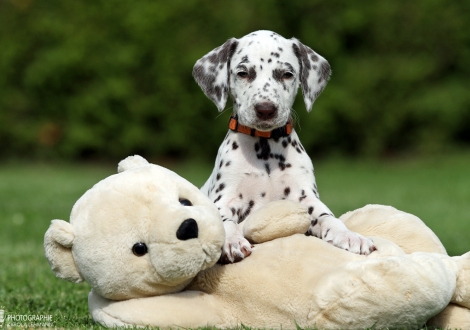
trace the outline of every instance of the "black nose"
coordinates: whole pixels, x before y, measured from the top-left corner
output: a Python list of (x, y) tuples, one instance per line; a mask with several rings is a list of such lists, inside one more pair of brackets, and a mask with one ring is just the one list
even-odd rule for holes
[(183, 221), (176, 233), (177, 238), (180, 240), (186, 240), (199, 237), (198, 236), (198, 227), (197, 222), (193, 219), (190, 218)]
[(275, 115), (277, 110), (276, 106), (273, 103), (269, 102), (264, 102), (256, 105), (255, 108), (256, 114), (259, 119), (264, 120), (272, 119)]

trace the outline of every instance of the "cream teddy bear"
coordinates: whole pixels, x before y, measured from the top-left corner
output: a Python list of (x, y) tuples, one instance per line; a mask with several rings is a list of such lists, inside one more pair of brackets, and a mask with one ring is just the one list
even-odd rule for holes
[(373, 238), (378, 250), (367, 256), (353, 254), (335, 247), (319, 239), (303, 235), (309, 226), (307, 211), (301, 205), (291, 201), (272, 202), (254, 213), (244, 221), (244, 234), (254, 245), (252, 256), (237, 264), (217, 265), (224, 239), (224, 229), (216, 206), (194, 186), (173, 172), (148, 162), (140, 156), (132, 156), (121, 162), (117, 174), (104, 179), (84, 194), (74, 205), (69, 222), (54, 219), (45, 235), (45, 252), (52, 269), (57, 277), (74, 282), (88, 281), (92, 288), (88, 298), (90, 312), (94, 320), (106, 326), (149, 325), (164, 328), (176, 327), (191, 328), (207, 326), (230, 328), (242, 325), (258, 328), (277, 328), (316, 327), (321, 329), (402, 327), (411, 328), (423, 325), (470, 329), (470, 252), (460, 257), (449, 257), (436, 236), (418, 218), (390, 207), (373, 205), (346, 214), (341, 218), (350, 229)]

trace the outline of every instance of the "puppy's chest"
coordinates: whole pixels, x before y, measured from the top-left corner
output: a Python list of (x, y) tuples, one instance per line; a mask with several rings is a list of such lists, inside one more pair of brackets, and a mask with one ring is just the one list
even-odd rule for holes
[(275, 139), (258, 138), (230, 132), (219, 149), (217, 160), (218, 171), (215, 180), (223, 182), (229, 187), (238, 192), (272, 195), (270, 199), (278, 199), (287, 184), (294, 185), (309, 182), (314, 182), (313, 167), (311, 161), (300, 142), (295, 132), (289, 136)]

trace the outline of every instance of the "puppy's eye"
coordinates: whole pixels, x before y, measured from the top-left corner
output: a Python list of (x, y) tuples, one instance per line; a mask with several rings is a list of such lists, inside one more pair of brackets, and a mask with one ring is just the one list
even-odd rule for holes
[(248, 73), (245, 71), (241, 71), (237, 73), (237, 76), (241, 78), (246, 78), (248, 77)]
[(148, 251), (146, 244), (140, 242), (133, 245), (132, 250), (133, 254), (139, 257), (140, 257), (146, 254)]
[(289, 79), (293, 77), (293, 73), (289, 72), (285, 72), (282, 77), (284, 79)]
[(181, 205), (186, 206), (192, 206), (193, 204), (187, 199), (182, 198), (178, 201), (180, 201)]

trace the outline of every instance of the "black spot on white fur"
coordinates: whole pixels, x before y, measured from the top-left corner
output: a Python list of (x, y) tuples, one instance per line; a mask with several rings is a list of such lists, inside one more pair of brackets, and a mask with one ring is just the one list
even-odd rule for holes
[(290, 188), (288, 187), (287, 186), (284, 190), (284, 196), (288, 197), (290, 193)]
[(252, 66), (248, 71), (248, 82), (250, 82), (250, 83), (254, 81), (255, 80), (257, 75), (255, 70)]
[(302, 189), (301, 194), (299, 198), (299, 202), (300, 202), (306, 198), (307, 197), (305, 193), (305, 190), (303, 190)]
[(268, 175), (269, 175), (271, 171), (270, 168), (269, 163), (265, 163), (265, 169)]
[(261, 138), (260, 137), (259, 142), (255, 143), (255, 150), (257, 153), (257, 158), (259, 159), (268, 160), (271, 152), (271, 149), (268, 140), (265, 138)]
[(221, 191), (225, 188), (225, 184), (223, 183), (221, 183), (217, 189), (216, 192), (217, 193)]
[(240, 223), (244, 221), (249, 214), (250, 214), (252, 209), (255, 204), (253, 200), (250, 200), (247, 207), (244, 212), (241, 212), (241, 209), (238, 210), (239, 216), (239, 218), (238, 222)]
[(282, 82), (283, 70), (279, 69), (274, 69), (272, 73), (272, 76), (276, 81), (281, 82)]

